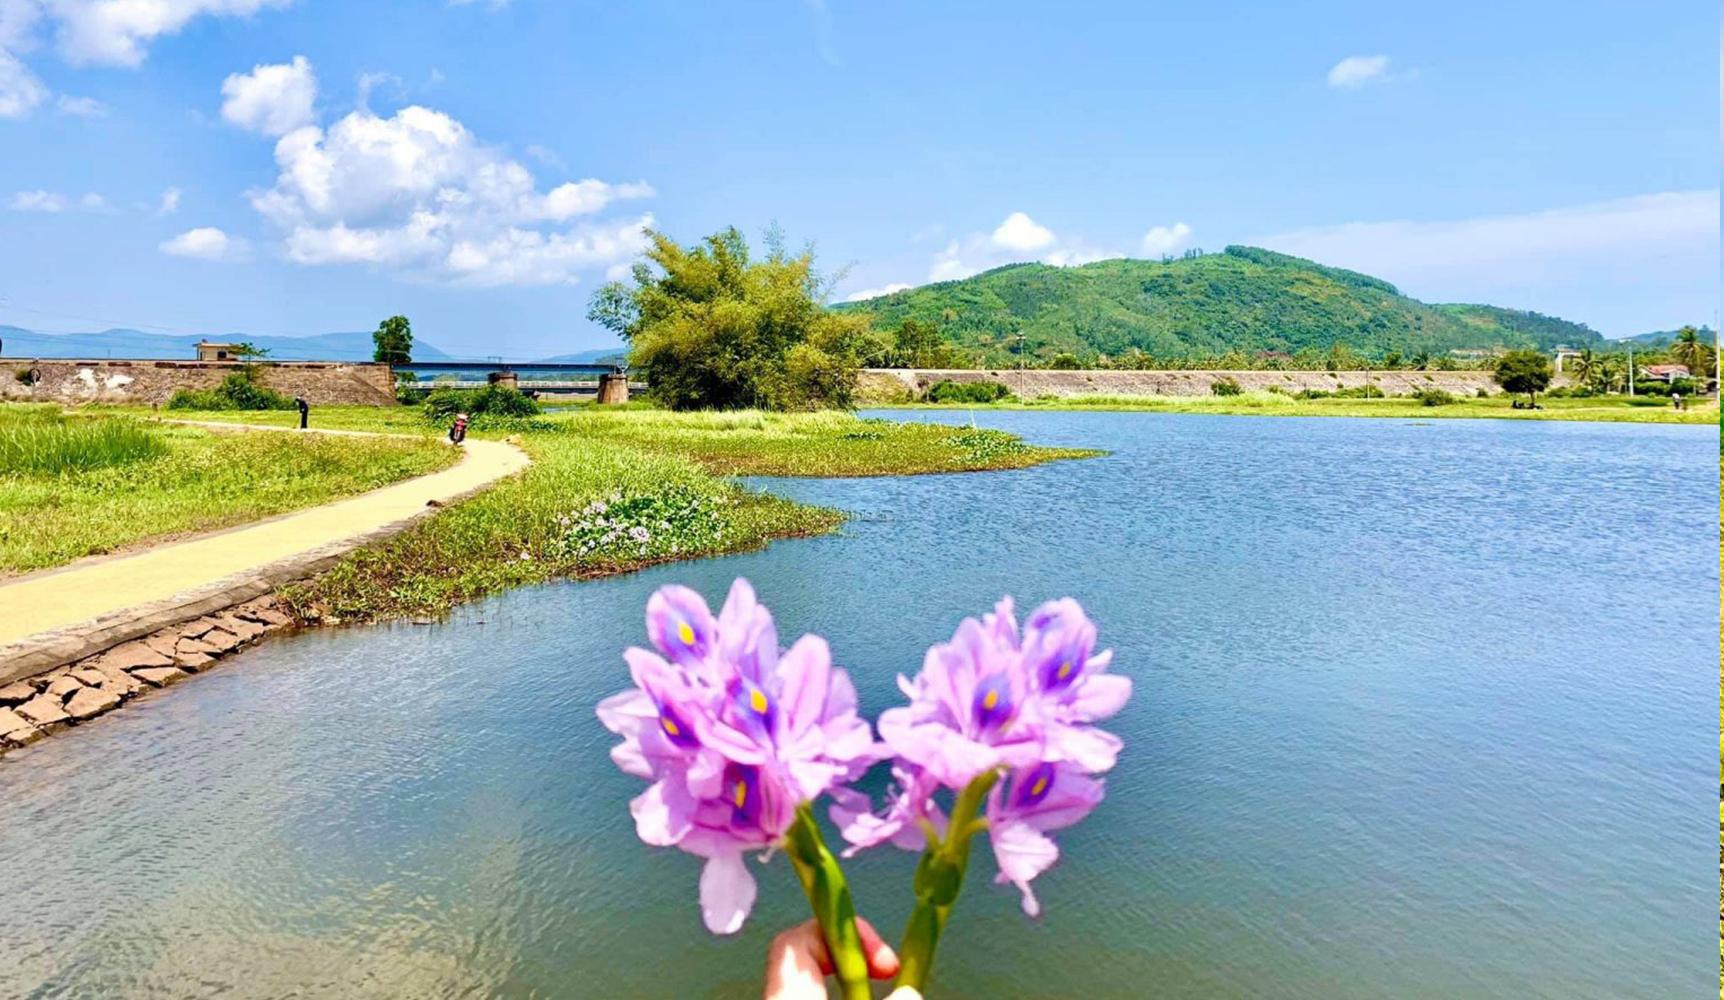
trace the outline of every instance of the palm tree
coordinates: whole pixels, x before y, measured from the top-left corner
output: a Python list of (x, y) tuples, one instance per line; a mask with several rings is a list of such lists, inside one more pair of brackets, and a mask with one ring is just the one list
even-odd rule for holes
[(1710, 363), (1710, 349), (1699, 337), (1698, 331), (1692, 326), (1684, 326), (1678, 332), (1669, 350), (1676, 362), (1687, 367), (1692, 375), (1703, 376)]
[(1568, 360), (1567, 372), (1577, 385), (1590, 387), (1599, 374), (1600, 361), (1591, 348), (1581, 350), (1578, 355)]

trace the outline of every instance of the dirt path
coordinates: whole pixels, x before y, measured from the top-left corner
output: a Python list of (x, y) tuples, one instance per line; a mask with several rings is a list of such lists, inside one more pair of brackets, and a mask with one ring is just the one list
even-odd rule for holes
[[(0, 683), (30, 674), (125, 639), (263, 593), (277, 583), (306, 575), (360, 544), (397, 530), (438, 504), (451, 502), (529, 466), (529, 456), (510, 443), (469, 439), (461, 460), (450, 468), (325, 505), (120, 556), (92, 558), (0, 584)], [(302, 433), (297, 430), (230, 424), (200, 424), (220, 429)], [(353, 431), (312, 431), (316, 433), (385, 436)]]

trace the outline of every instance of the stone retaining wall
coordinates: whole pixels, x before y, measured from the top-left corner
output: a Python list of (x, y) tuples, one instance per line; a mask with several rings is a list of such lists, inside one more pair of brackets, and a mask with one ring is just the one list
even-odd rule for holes
[(265, 597), (210, 615), (175, 625), (36, 676), (0, 685), (0, 752), (29, 745), (64, 729), (91, 720), (152, 689), (163, 688), (216, 665), (222, 657), (252, 643), (268, 633), (293, 627), (293, 620), (274, 598)]
[[(2, 358), (0, 362), (0, 400), (47, 402), (65, 404), (104, 403), (165, 404), (177, 390), (211, 389), (242, 365), (237, 362), (151, 360)], [(255, 363), (259, 383), (288, 396), (302, 395), (313, 405), (353, 404), (366, 405), (395, 405), (394, 380), (388, 364), (323, 362), (264, 362)]]
[(1500, 391), (1487, 371), (1272, 371), (1180, 370), (1127, 371), (1109, 370), (969, 370), (863, 369), (858, 387), (864, 401), (900, 400), (921, 394), (938, 381), (992, 381), (1004, 384), (1020, 398), (1110, 395), (1129, 396), (1209, 396), (1216, 381), (1230, 378), (1246, 391), (1265, 391), (1276, 388), (1295, 393), (1305, 389), (1330, 390), (1373, 384), (1389, 396), (1410, 395), (1430, 386), (1470, 397), (1481, 387), (1492, 393)]

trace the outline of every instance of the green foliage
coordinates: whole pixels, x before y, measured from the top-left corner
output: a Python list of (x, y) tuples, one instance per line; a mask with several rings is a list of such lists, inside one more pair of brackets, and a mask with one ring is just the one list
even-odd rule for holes
[(407, 363), (411, 361), (411, 355), (413, 340), (410, 323), (406, 316), (396, 315), (381, 321), (373, 336), (375, 361), (393, 364)]
[(172, 410), (289, 410), (297, 408), (292, 399), (260, 384), (254, 376), (254, 367), (247, 366), (226, 376), (218, 387), (205, 390), (176, 390), (166, 406)]
[(1507, 393), (1528, 395), (1529, 402), (1536, 402), (1536, 395), (1548, 387), (1554, 376), (1551, 359), (1539, 350), (1514, 350), (1499, 358), (1492, 377)]
[(481, 389), (435, 388), (424, 397), (424, 412), (427, 418), (436, 421), (444, 421), (463, 411), (474, 418), (484, 415), (494, 417), (530, 417), (540, 413), (541, 409), (537, 402), (515, 389), (496, 385), (489, 385)]
[(1385, 398), (1385, 393), (1375, 384), (1361, 385), (1330, 390), (1304, 389), (1295, 394), (1296, 398), (1308, 400), (1317, 399), (1370, 399)]
[(925, 401), (935, 403), (991, 403), (1008, 398), (1011, 394), (1009, 388), (1002, 383), (994, 381), (954, 381), (942, 380), (932, 385), (925, 394)]
[(934, 324), (906, 318), (890, 335), (891, 347), (882, 342), (866, 359), (871, 367), (937, 369), (969, 367), (961, 352), (945, 341)]
[[(165, 535), (220, 529), (358, 493), (447, 466), (459, 455), (432, 437), (376, 438), (269, 432), (216, 433), (202, 428), (149, 424), (113, 415), (41, 416), (6, 405), (0, 408), (0, 496), (0, 572), (38, 570)], [(245, 413), (244, 418), (287, 426), (296, 414)], [(238, 410), (198, 416), (239, 419)], [(43, 424), (53, 439), (42, 443)], [(366, 407), (375, 414), (392, 412)]]
[(1213, 395), (1220, 396), (1239, 396), (1243, 391), (1241, 386), (1235, 379), (1223, 377), (1212, 382), (1210, 388)]
[(1684, 326), (1677, 333), (1669, 349), (1669, 353), (1676, 363), (1686, 366), (1690, 372), (1698, 375), (1709, 372), (1715, 364), (1713, 350), (1701, 337), (1700, 333), (1694, 326)]
[(247, 341), (232, 344), (230, 353), (235, 357), (242, 359), (249, 359), (262, 358), (269, 355), (271, 349), (258, 347), (252, 342)]
[(1060, 353), (1054, 355), (1048, 362), (1047, 367), (1056, 370), (1081, 370), (1084, 366), (1076, 355), (1069, 353)]
[(629, 341), (631, 364), (644, 370), (654, 398), (673, 410), (753, 407), (780, 410), (851, 406), (860, 358), (869, 344), (867, 317), (829, 311), (823, 305), (826, 290), (809, 249), (792, 256), (770, 235), (765, 258), (754, 260), (743, 234), (731, 227), (686, 248), (659, 232), (649, 232), (652, 245), (634, 271), (633, 287), (613, 282), (598, 290), (587, 315)]
[(157, 458), (168, 450), (161, 438), (133, 420), (65, 418), (52, 407), (0, 408), (0, 475), (28, 473), (50, 475), (110, 467)]
[(1603, 338), (1585, 326), (1531, 313), (1471, 305), (1432, 306), (1404, 296), (1391, 284), (1369, 276), (1255, 248), (1230, 247), (1224, 252), (1162, 262), (1120, 259), (1067, 268), (1040, 264), (1008, 265), (961, 280), (929, 285), (835, 308), (856, 315), (871, 314), (877, 329), (897, 329), (906, 319), (935, 326), (946, 340), (995, 364), (1017, 364), (1016, 335), (1023, 334), (1028, 353), (1048, 360), (1060, 353), (1113, 358), (1112, 367), (1189, 367), (1183, 360), (1208, 364), (1234, 351), (1251, 367), (1323, 368), (1337, 363), (1328, 354), (1336, 343), (1346, 347), (1358, 369), (1393, 352), (1415, 367), (1447, 365), (1451, 348), (1598, 346)]
[(1413, 398), (1417, 399), (1422, 406), (1433, 407), (1451, 405), (1459, 402), (1459, 398), (1445, 390), (1434, 387), (1428, 387), (1419, 390), (1413, 394)]

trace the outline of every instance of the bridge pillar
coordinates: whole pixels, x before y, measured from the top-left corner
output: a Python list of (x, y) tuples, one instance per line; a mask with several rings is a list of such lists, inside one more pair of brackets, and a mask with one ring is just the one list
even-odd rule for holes
[(628, 403), (629, 395), (626, 375), (622, 373), (600, 374), (597, 403), (603, 404)]
[(487, 382), (494, 386), (518, 390), (518, 377), (515, 371), (493, 371), (487, 375)]

